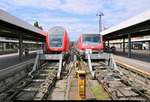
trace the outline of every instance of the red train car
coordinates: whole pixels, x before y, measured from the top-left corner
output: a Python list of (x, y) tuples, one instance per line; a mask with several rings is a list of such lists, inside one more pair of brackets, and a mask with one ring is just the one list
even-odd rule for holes
[(57, 53), (66, 52), (69, 50), (69, 40), (67, 31), (62, 27), (60, 26), (56, 26), (52, 28), (48, 31), (48, 32), (46, 36), (46, 52), (48, 53), (59, 52)]
[(92, 53), (98, 53), (102, 51), (103, 51), (104, 47), (103, 46), (103, 42), (102, 35), (98, 34), (81, 34), (79, 38), (76, 43), (76, 45), (77, 51), (81, 54), (85, 53), (86, 48), (87, 49), (91, 49), (92, 51)]

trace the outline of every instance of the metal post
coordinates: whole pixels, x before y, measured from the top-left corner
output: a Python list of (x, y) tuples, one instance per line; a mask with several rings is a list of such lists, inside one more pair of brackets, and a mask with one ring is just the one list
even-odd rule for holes
[(131, 34), (128, 34), (128, 57), (131, 58)]
[(22, 34), (20, 34), (19, 37), (19, 60), (22, 60), (23, 50), (23, 43)]
[(105, 15), (101, 12), (98, 14), (95, 15), (98, 16), (99, 16), (99, 34), (102, 30), (102, 17), (100, 17)]
[(74, 62), (75, 61), (77, 61), (77, 56), (75, 54), (73, 57)]
[(87, 55), (88, 59), (88, 66), (91, 73), (93, 80), (95, 78), (95, 74), (93, 70), (91, 60), (89, 52)]
[(28, 75), (31, 75), (35, 70), (36, 72), (37, 68), (39, 68), (38, 64), (40, 57), (40, 51), (37, 51), (37, 53), (35, 61), (32, 69), (29, 73)]
[(107, 46), (110, 47), (109, 40), (108, 39), (107, 43), (108, 41)]
[(60, 76), (62, 68), (62, 65), (63, 61), (62, 63), (63, 58), (62, 54), (60, 54), (59, 59), (59, 66), (57, 74), (57, 79), (60, 79)]
[(149, 42), (149, 51), (150, 49), (150, 40)]
[(101, 18), (101, 14), (99, 17), (99, 32), (103, 31), (102, 30)]
[(104, 40), (103, 45), (105, 49), (106, 47), (106, 42)]
[(123, 53), (125, 53), (125, 38), (123, 38)]
[(4, 42), (2, 42), (2, 51), (5, 51), (6, 49), (6, 43)]
[(122, 43), (120, 43), (120, 49), (122, 49)]

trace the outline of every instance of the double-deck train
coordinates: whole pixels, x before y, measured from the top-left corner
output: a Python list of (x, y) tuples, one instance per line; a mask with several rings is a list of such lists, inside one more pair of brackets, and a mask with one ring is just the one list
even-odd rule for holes
[(93, 53), (97, 53), (102, 52), (104, 48), (103, 43), (102, 35), (98, 34), (81, 34), (79, 38), (76, 43), (76, 47), (77, 51), (81, 54), (84, 54), (86, 50), (90, 49), (92, 52)]
[[(68, 52), (70, 46), (69, 46), (70, 44), (68, 34), (67, 32), (63, 27), (59, 26), (54, 26), (56, 27), (51, 28), (46, 35), (46, 53), (60, 53), (64, 52), (62, 53)], [(92, 51), (92, 53), (97, 53), (102, 52), (104, 48), (103, 43), (102, 35), (98, 34), (81, 34), (79, 38), (76, 43), (76, 47), (77, 51), (81, 54), (84, 54), (87, 49), (91, 49)]]
[(46, 35), (46, 53), (63, 53), (68, 51), (69, 49), (69, 40), (67, 31), (62, 27), (60, 26), (56, 26), (52, 28), (51, 28)]

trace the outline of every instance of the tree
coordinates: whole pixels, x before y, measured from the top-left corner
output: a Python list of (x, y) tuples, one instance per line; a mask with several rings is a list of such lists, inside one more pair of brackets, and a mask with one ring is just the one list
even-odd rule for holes
[(39, 28), (39, 25), (37, 20), (34, 24), (35, 27)]
[(37, 20), (34, 24), (34, 26), (38, 28), (39, 29), (43, 30), (42, 26), (39, 26), (39, 24)]

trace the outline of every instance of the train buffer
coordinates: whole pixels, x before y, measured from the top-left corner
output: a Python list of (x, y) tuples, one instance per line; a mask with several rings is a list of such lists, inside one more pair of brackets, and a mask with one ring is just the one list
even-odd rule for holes
[(60, 75), (62, 70), (63, 62), (64, 55), (62, 54), (45, 54), (44, 55), (43, 50), (37, 50), (37, 53), (33, 68), (29, 74), (30, 75), (35, 71), (39, 69), (40, 67), (40, 63), (43, 61), (55, 61), (56, 63), (56, 60), (59, 64), (57, 65), (59, 65), (57, 69), (57, 79), (60, 79)]
[(101, 52), (103, 53), (91, 53), (91, 51), (90, 50), (86, 50), (86, 53), (85, 58), (88, 62), (88, 67), (93, 79), (95, 78), (95, 72), (92, 65), (92, 62), (96, 61), (100, 61), (104, 62), (105, 67), (108, 68), (109, 66), (110, 69), (118, 71), (118, 68), (114, 59), (113, 54), (109, 53)]

